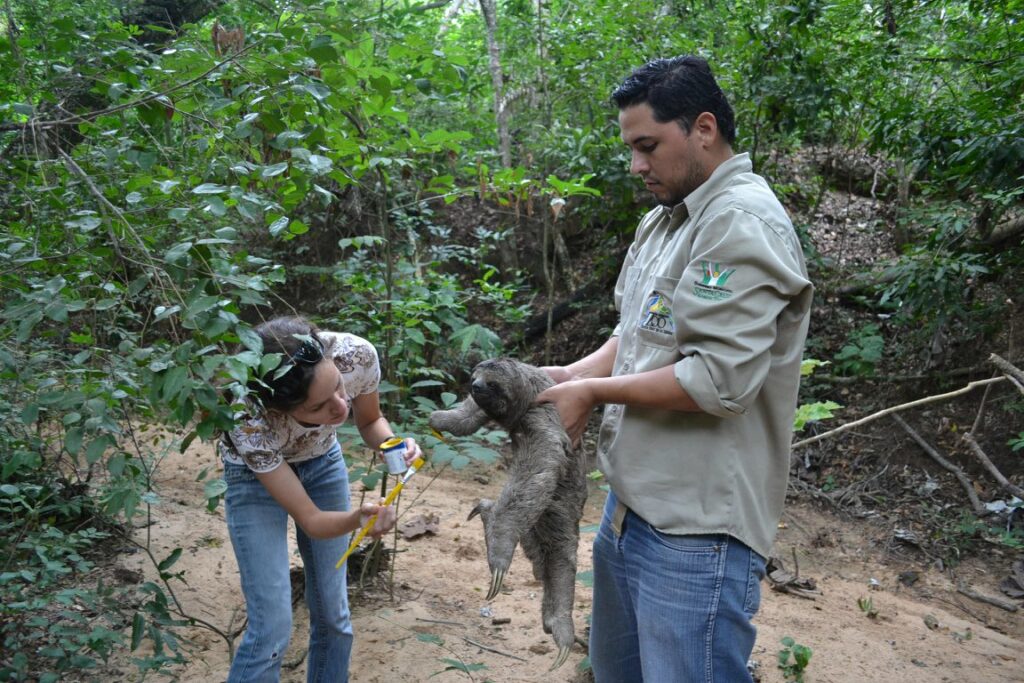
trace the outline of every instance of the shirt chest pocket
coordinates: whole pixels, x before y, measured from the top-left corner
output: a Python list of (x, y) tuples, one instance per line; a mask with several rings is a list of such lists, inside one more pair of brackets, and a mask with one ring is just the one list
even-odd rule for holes
[(640, 309), (636, 312), (636, 326), (637, 338), (642, 344), (660, 349), (675, 349), (678, 345), (676, 331), (676, 321), (673, 315), (673, 299), (679, 278), (656, 276), (638, 284), (633, 304)]

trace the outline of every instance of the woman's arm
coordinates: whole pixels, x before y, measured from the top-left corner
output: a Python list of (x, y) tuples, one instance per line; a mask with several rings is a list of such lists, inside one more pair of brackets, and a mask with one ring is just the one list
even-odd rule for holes
[[(395, 435), (394, 431), (386, 418), (381, 412), (378, 392), (374, 391), (355, 397), (352, 401), (355, 424), (366, 445), (373, 450), (379, 450), (381, 444)], [(405, 438), (407, 450), (405, 457), (406, 464), (410, 465), (418, 457), (422, 457), (422, 451), (414, 438)]]
[(345, 511), (323, 511), (316, 506), (307, 493), (293, 470), (285, 463), (269, 472), (255, 474), (257, 478), (273, 497), (311, 538), (324, 539), (339, 536), (353, 531), (359, 528), (374, 514), (379, 515), (370, 534), (373, 538), (379, 538), (393, 527), (395, 522), (394, 507), (384, 507), (371, 503), (364, 503), (359, 510)]

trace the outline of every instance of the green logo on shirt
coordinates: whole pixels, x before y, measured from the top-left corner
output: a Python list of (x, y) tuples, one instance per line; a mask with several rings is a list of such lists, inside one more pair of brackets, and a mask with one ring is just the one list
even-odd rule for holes
[(725, 284), (735, 271), (720, 263), (714, 263), (707, 261), (701, 261), (702, 279), (694, 282), (694, 295), (700, 298), (708, 300), (722, 300), (730, 298), (733, 294), (732, 290), (726, 288)]
[(703, 276), (701, 284), (707, 286), (724, 288), (725, 285), (730, 276), (735, 272), (735, 269), (726, 269), (719, 263), (713, 263), (706, 261), (701, 261), (701, 267), (703, 272)]

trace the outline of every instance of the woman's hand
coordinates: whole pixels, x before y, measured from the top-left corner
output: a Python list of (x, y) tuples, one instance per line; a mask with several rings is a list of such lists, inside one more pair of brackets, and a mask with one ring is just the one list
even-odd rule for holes
[(393, 506), (383, 506), (379, 504), (369, 503), (365, 503), (360, 506), (359, 513), (359, 528), (364, 527), (374, 515), (378, 516), (369, 534), (372, 538), (378, 539), (393, 528), (396, 522), (396, 514)]
[(404, 459), (407, 466), (411, 466), (416, 459), (424, 456), (421, 448), (418, 444), (415, 439), (411, 437), (405, 438), (406, 451)]

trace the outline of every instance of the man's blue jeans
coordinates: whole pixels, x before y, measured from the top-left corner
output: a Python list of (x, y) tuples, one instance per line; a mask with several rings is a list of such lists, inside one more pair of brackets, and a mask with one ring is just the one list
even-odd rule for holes
[(593, 549), (594, 580), (590, 648), (590, 657), (596, 683), (739, 683), (752, 680), (746, 665), (754, 644), (756, 630), (751, 621), (760, 604), (760, 581), (765, 572), (765, 560), (742, 543), (726, 535), (677, 536), (660, 533), (633, 512), (627, 510), (621, 524), (621, 536), (614, 533), (613, 522), (617, 501), (610, 492)]
[[(276, 683), (280, 678), (282, 659), (292, 632), (292, 609), (287, 536), (289, 517), (247, 467), (225, 463), (227, 524), (238, 564), (248, 620), (246, 631), (233, 659), (228, 679), (228, 683)], [(348, 668), (353, 639), (347, 595), (345, 570), (335, 570), (335, 564), (347, 549), (348, 535), (326, 540), (311, 540), (300, 528), (297, 532), (298, 547), (303, 561), (306, 581), (305, 598), (310, 614), (310, 634), (306, 679), (310, 683), (342, 683), (348, 680)], [(292, 466), (312, 501), (322, 510), (347, 510), (349, 506), (349, 481), (340, 446), (326, 454)]]

